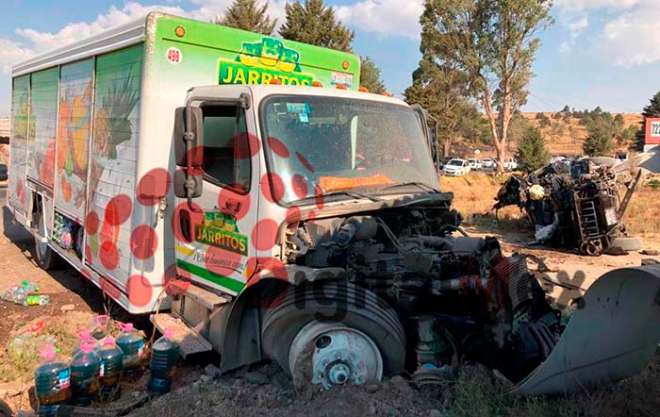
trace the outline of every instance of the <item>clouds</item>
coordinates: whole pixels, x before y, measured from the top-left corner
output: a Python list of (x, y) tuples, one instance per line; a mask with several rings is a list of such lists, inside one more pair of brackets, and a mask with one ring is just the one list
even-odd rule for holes
[(587, 16), (583, 16), (580, 18), (572, 22), (568, 23), (568, 28), (571, 33), (571, 35), (576, 36), (587, 28), (589, 24), (588, 18)]
[(651, 63), (660, 62), (660, 1), (635, 8), (622, 14), (605, 24), (602, 34), (599, 41), (598, 49), (603, 56), (611, 58), (615, 64), (625, 67), (632, 67)]
[(569, 39), (562, 41), (560, 45), (559, 51), (562, 53), (567, 53), (571, 51), (575, 45), (579, 36), (582, 32), (588, 28), (589, 24), (589, 20), (587, 16), (583, 15), (582, 17), (575, 19), (577, 20), (569, 21), (564, 23), (569, 32)]
[(0, 38), (0, 58), (5, 64), (0, 69), (1, 73), (10, 74), (11, 66), (27, 59), (39, 53), (61, 47), (105, 30), (134, 20), (145, 15), (154, 10), (160, 10), (171, 14), (186, 15), (185, 11), (179, 7), (166, 5), (160, 6), (145, 6), (136, 2), (128, 2), (121, 8), (111, 6), (104, 14), (99, 14), (93, 22), (78, 22), (70, 23), (57, 32), (41, 32), (28, 28), (20, 28), (16, 29), (18, 41)]
[(578, 38), (589, 26), (590, 20), (599, 23), (590, 33), (590, 41), (580, 42), (581, 47), (586, 47), (603, 60), (611, 64), (627, 68), (660, 62), (660, 1), (656, 0), (555, 0), (559, 15), (559, 21), (568, 30), (568, 37), (560, 45), (560, 52), (565, 53), (570, 52), (578, 42)]
[(24, 48), (9, 40), (0, 38), (0, 62), (2, 63), (0, 66), (0, 73), (8, 74), (11, 70), (11, 66), (15, 63), (23, 61), (30, 58), (34, 53), (32, 50)]
[(423, 11), (423, 0), (361, 0), (354, 4), (337, 7), (337, 15), (344, 23), (348, 24), (357, 29), (365, 31), (391, 35), (396, 35), (417, 39), (420, 34), (419, 18)]
[(625, 9), (633, 6), (643, 1), (644, 0), (555, 0), (554, 4), (560, 9), (572, 11), (579, 11), (608, 8), (609, 9)]

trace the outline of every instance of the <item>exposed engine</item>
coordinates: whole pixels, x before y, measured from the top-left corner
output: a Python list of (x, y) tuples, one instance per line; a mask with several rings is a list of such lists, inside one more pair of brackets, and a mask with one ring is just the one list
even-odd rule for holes
[(535, 243), (567, 248), (574, 248), (587, 255), (600, 255), (614, 245), (616, 237), (625, 236), (625, 226), (620, 222), (639, 176), (628, 183), (628, 191), (623, 199), (619, 198), (618, 192), (619, 178), (617, 171), (611, 166), (597, 164), (587, 158), (574, 161), (563, 161), (551, 164), (524, 177), (512, 176), (498, 192), (497, 201), (494, 207), (496, 210), (509, 205), (516, 205), (525, 210), (535, 229)]
[(498, 370), (515, 382), (523, 378), (549, 354), (561, 334), (560, 313), (550, 307), (540, 286), (527, 269), (525, 259), (520, 256), (504, 257), (496, 238), (477, 238), (453, 235), (460, 232), (460, 215), (446, 205), (436, 203), (386, 209), (351, 217), (310, 220), (291, 227), (288, 232), (286, 255), (289, 263), (315, 268), (342, 267), (349, 281), (373, 291), (394, 307), (408, 334), (408, 366), (410, 370), (440, 369), (454, 366), (463, 361), (475, 361)]

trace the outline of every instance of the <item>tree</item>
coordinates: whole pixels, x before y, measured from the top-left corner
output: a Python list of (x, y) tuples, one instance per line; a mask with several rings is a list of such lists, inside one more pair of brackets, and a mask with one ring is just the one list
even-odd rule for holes
[(550, 0), (426, 0), (424, 11), (420, 20), (422, 26), (421, 47), (436, 64), (463, 72), (467, 77), (468, 93), (479, 101), (485, 112), (490, 125), (492, 139), (501, 168), (506, 157), (509, 125), (513, 113), (526, 102), (528, 82), (532, 76), (531, 68), (539, 43), (537, 32), (552, 22), (549, 12), (551, 4)]
[(638, 129), (635, 125), (630, 125), (622, 131), (619, 137), (618, 143), (622, 145), (627, 144), (629, 147), (634, 144), (634, 143)]
[[(354, 32), (349, 29), (336, 19), (334, 8), (324, 4), (323, 0), (305, 0), (304, 4), (300, 2), (293, 2), (285, 6), (286, 17), (284, 25), (278, 31), (283, 38), (348, 52), (351, 52)], [(369, 57), (361, 57), (360, 83), (371, 92), (380, 94), (386, 91), (384, 84), (381, 78), (381, 71)]]
[(660, 117), (660, 91), (658, 91), (650, 100), (649, 104), (644, 107), (642, 114), (644, 118), (638, 131), (635, 138), (636, 146), (639, 151), (643, 150), (645, 143), (645, 127), (646, 129), (645, 120), (646, 118), (655, 117)]
[(516, 111), (511, 118), (509, 129), (509, 143), (520, 143), (523, 139), (532, 125), (519, 111)]
[(545, 146), (544, 140), (539, 129), (529, 126), (518, 145), (517, 156), (523, 170), (530, 172), (538, 169), (547, 164), (550, 156)]
[(448, 156), (451, 146), (455, 139), (461, 136), (461, 128), (471, 129), (465, 119), (470, 114), (478, 113), (472, 104), (467, 100), (465, 95), (467, 86), (465, 74), (449, 67), (436, 64), (428, 55), (423, 55), (418, 68), (413, 72), (413, 84), (404, 91), (405, 100), (410, 104), (420, 104), (432, 117), (436, 128), (437, 140), (443, 151), (443, 156)]
[(261, 6), (257, 5), (257, 0), (234, 0), (227, 10), (222, 18), (216, 19), (216, 23), (232, 27), (259, 33), (266, 35), (271, 35), (276, 24), (276, 19), (271, 19), (268, 15), (268, 1)]
[(611, 122), (610, 124), (606, 120), (602, 119), (601, 120), (594, 122), (588, 126), (589, 135), (582, 146), (585, 153), (590, 156), (606, 156), (611, 151), (614, 146)]
[(350, 51), (352, 41), (355, 33), (339, 22), (336, 18), (334, 9), (324, 4), (323, 0), (305, 0), (304, 4), (299, 2), (287, 3), (285, 7), (285, 22), (279, 30), (279, 34), (284, 38), (287, 39), (330, 48), (342, 51)]
[(361, 57), (360, 84), (368, 89), (371, 93), (381, 94), (387, 91), (381, 79), (381, 71), (369, 57)]
[(539, 122), (539, 127), (544, 128), (550, 126), (551, 122), (550, 118), (544, 113), (540, 112), (536, 114), (536, 118)]

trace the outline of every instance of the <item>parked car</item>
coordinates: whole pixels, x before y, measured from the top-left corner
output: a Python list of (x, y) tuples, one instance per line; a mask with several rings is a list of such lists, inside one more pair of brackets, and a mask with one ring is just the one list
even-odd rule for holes
[(481, 161), (480, 161), (477, 159), (469, 159), (468, 161), (468, 165), (469, 165), (471, 170), (480, 170), (482, 167)]
[(450, 176), (461, 176), (466, 174), (470, 172), (470, 167), (468, 161), (461, 159), (456, 158), (450, 160), (443, 168), (443, 174)]
[(491, 171), (495, 170), (497, 165), (495, 160), (491, 158), (487, 158), (480, 161), (481, 165), (481, 169), (485, 171)]
[(513, 171), (517, 169), (518, 169), (519, 165), (517, 161), (515, 159), (511, 158), (504, 162), (504, 170), (507, 171)]

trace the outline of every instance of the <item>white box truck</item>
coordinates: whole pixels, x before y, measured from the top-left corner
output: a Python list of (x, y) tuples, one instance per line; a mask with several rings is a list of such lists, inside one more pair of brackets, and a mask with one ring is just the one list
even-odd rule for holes
[[(424, 112), (395, 98), (358, 91), (360, 60), (354, 55), (153, 12), (146, 18), (34, 58), (13, 68), (11, 160), (8, 204), (16, 220), (34, 233), (36, 261), (47, 270), (61, 257), (132, 314), (149, 314), (157, 328), (174, 327), (183, 355), (214, 349), (221, 354), (223, 371), (266, 358), (276, 361), (298, 381), (329, 387), (348, 383), (361, 384), (408, 370), (421, 382), (434, 380), (459, 357), (479, 361), (520, 383), (519, 392), (561, 392), (607, 378), (621, 378), (639, 370), (656, 348), (659, 329), (660, 273), (651, 267), (614, 272), (598, 281), (566, 330), (521, 256), (504, 257), (496, 239), (455, 236), (461, 217), (450, 208), (452, 195), (440, 192)], [(615, 356), (619, 366), (611, 368), (609, 360)], [(608, 326), (596, 325), (606, 317)]]

